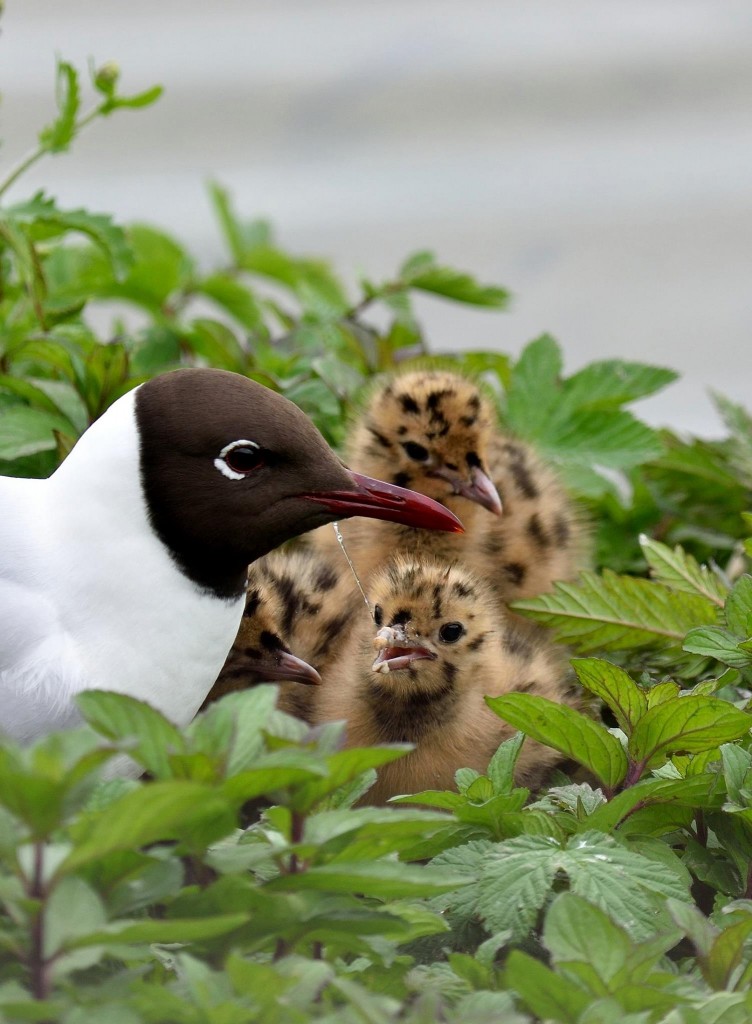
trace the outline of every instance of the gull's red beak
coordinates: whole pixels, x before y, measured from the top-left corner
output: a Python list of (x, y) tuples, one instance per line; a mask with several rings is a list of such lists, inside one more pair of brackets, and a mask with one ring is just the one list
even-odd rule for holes
[(397, 522), (408, 526), (459, 533), (464, 532), (461, 522), (451, 511), (438, 502), (414, 491), (349, 471), (355, 485), (352, 490), (337, 490), (301, 495), (301, 497), (320, 503), (337, 514), (339, 519), (360, 516)]

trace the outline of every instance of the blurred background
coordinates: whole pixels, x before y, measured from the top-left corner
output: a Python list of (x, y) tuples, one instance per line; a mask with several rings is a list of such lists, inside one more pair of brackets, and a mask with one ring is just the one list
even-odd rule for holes
[(224, 259), (205, 190), (208, 176), (228, 186), (242, 215), (270, 217), (285, 248), (329, 257), (346, 279), (386, 277), (414, 249), (434, 249), (441, 260), (511, 289), (515, 299), (508, 313), (477, 312), (425, 298), (416, 302), (435, 350), (488, 347), (515, 354), (530, 338), (549, 330), (564, 346), (567, 373), (595, 358), (618, 357), (669, 365), (683, 374), (665, 393), (640, 403), (639, 414), (651, 423), (712, 437), (723, 432), (706, 389), (752, 405), (752, 4), (747, 0), (467, 0), (215, 0), (210, 4), (196, 0), (7, 0), (0, 46), (0, 91), (3, 95), (0, 162), (8, 168), (33, 146), (37, 130), (52, 118), (55, 53), (77, 63), (117, 61), (125, 93), (162, 83), (167, 93), (154, 108), (97, 123), (68, 154), (44, 162), (21, 180), (11, 199), (44, 185), (67, 206), (83, 205), (115, 214), (118, 220), (145, 219), (173, 232), (208, 266)]

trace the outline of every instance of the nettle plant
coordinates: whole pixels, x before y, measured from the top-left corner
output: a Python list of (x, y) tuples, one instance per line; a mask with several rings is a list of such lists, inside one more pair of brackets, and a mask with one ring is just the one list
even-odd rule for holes
[[(411, 302), (416, 291), (488, 309), (504, 309), (509, 295), (420, 253), (407, 259), (392, 279), (349, 293), (325, 261), (286, 253), (263, 221), (244, 222), (219, 184), (208, 190), (228, 252), (225, 266), (206, 272), (179, 242), (152, 225), (118, 226), (105, 214), (63, 209), (47, 193), (7, 201), (25, 169), (44, 156), (64, 151), (90, 121), (157, 100), (159, 88), (125, 97), (113, 65), (92, 72), (93, 107), (82, 114), (79, 73), (64, 60), (58, 64), (58, 112), (33, 153), (0, 183), (0, 473), (46, 476), (111, 401), (152, 374), (183, 364), (215, 365), (248, 375), (298, 401), (335, 445), (369, 378), (399, 365), (429, 360), (475, 375), (496, 403), (501, 424), (557, 464), (594, 524), (596, 569), (544, 596), (516, 603), (515, 611), (546, 626), (573, 651), (587, 714), (521, 692), (488, 700), (492, 710), (521, 731), (500, 747), (484, 775), (462, 768), (453, 791), (410, 794), (381, 809), (359, 806), (379, 766), (406, 753), (401, 745), (347, 751), (339, 725), (313, 730), (275, 710), (271, 686), (227, 696), (181, 731), (144, 703), (102, 691), (79, 698), (86, 725), (23, 748), (0, 741), (0, 1021), (217, 1024), (321, 1021), (611, 1024), (742, 1024), (752, 1012), (752, 753), (748, 705), (752, 678), (752, 419), (744, 409), (717, 397), (729, 436), (713, 442), (652, 430), (627, 410), (630, 403), (673, 382), (673, 371), (621, 360), (596, 361), (567, 377), (555, 339), (538, 337), (514, 360), (495, 351), (432, 356)], [(525, 734), (559, 751), (575, 769), (535, 795), (514, 784), (514, 765)], [(126, 753), (146, 774), (139, 781), (108, 776), (107, 764)], [(111, 331), (97, 334), (89, 315), (113, 310)]]

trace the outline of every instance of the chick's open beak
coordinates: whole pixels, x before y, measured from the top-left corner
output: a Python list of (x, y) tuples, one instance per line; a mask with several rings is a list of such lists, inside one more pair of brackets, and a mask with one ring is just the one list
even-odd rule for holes
[(406, 636), (404, 629), (397, 627), (382, 627), (374, 639), (373, 644), (378, 652), (377, 656), (372, 665), (372, 671), (385, 674), (407, 668), (414, 661), (424, 659), (435, 660), (436, 654)]
[(451, 484), (455, 493), (463, 496), (487, 509), (494, 514), (498, 515), (502, 514), (502, 503), (496, 487), (484, 471), (478, 466), (473, 466), (470, 471), (469, 478), (463, 476), (457, 471), (451, 470), (444, 466), (431, 470), (429, 475), (443, 479)]
[(300, 495), (305, 498), (323, 505), (344, 519), (354, 516), (360, 516), (396, 522), (410, 526), (459, 533), (464, 532), (461, 522), (444, 506), (432, 499), (411, 490), (349, 471), (353, 484), (353, 490), (336, 490)]

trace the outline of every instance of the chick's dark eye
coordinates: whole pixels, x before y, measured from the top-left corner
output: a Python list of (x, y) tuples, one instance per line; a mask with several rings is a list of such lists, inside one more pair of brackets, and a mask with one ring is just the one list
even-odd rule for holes
[(413, 460), (422, 462), (427, 460), (429, 453), (425, 447), (415, 442), (410, 441), (404, 443), (403, 446), (405, 453)]
[(376, 605), (373, 613), (374, 621), (377, 626), (381, 626), (383, 622), (383, 612), (381, 606)]
[(443, 624), (439, 631), (439, 638), (446, 643), (456, 643), (465, 632), (464, 626), (458, 622), (451, 622)]

